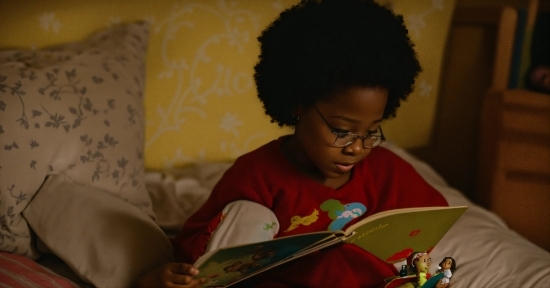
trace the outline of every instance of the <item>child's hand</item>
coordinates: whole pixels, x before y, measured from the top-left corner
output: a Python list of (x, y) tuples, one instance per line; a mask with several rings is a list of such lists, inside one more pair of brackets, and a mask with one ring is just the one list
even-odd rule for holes
[(199, 272), (197, 268), (187, 263), (167, 263), (145, 274), (136, 282), (135, 287), (178, 287), (185, 288), (198, 287), (207, 280), (204, 278), (193, 279), (193, 276), (197, 275)]

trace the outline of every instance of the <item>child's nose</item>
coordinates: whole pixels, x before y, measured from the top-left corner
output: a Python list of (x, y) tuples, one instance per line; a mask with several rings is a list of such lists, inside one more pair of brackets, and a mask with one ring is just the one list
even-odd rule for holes
[(348, 154), (355, 156), (360, 154), (364, 152), (365, 148), (363, 146), (363, 139), (362, 139), (359, 137), (353, 141), (350, 145), (344, 148), (344, 151)]

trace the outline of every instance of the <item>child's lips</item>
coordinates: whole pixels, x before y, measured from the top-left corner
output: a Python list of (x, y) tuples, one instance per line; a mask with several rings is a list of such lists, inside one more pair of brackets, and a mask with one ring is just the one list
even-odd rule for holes
[(344, 173), (349, 171), (353, 168), (355, 164), (351, 164), (337, 163), (336, 166), (340, 171)]

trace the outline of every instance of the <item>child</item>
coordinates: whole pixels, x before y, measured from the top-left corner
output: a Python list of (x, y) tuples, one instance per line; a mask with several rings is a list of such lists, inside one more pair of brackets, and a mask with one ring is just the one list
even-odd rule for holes
[[(421, 206), (447, 206), (445, 199), (419, 176), (409, 164), (385, 148), (376, 146), (385, 141), (380, 122), (395, 115), (396, 110), (412, 91), (415, 78), (421, 69), (401, 16), (395, 16), (392, 12), (370, 0), (304, 0), (284, 12), (260, 35), (261, 53), (254, 74), (259, 98), (273, 123), (295, 127), (294, 134), (284, 136), (238, 158), (218, 183), (203, 207), (190, 217), (173, 243), (178, 262), (192, 263), (209, 249), (216, 235), (224, 234), (231, 238), (231, 230), (214, 234), (222, 219), (226, 223), (224, 208), (239, 200), (245, 200), (260, 204), (274, 214), (280, 227), (274, 237), (280, 237), (346, 226), (367, 215), (390, 209)], [(385, 278), (398, 275), (396, 268), (352, 244), (345, 244), (297, 259), (241, 282), (246, 286), (372, 287), (382, 284)], [(262, 219), (262, 215), (240, 213), (248, 218)], [(237, 221), (231, 221), (233, 226), (245, 226)], [(348, 218), (336, 217), (348, 214)], [(167, 271), (161, 267), (157, 272)]]

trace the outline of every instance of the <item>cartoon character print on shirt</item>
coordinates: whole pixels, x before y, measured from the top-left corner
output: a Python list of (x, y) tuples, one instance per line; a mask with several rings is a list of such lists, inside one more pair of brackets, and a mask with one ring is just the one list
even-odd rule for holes
[(340, 230), (348, 223), (354, 219), (364, 214), (367, 210), (366, 206), (361, 203), (357, 202), (350, 203), (346, 204), (342, 204), (339, 200), (329, 199), (322, 203), (320, 208), (324, 211), (328, 212), (329, 218), (333, 220), (329, 226), (327, 230), (331, 231)]
[(315, 210), (309, 215), (305, 216), (293, 216), (291, 219), (291, 225), (283, 232), (288, 232), (297, 228), (301, 225), (309, 226), (311, 224), (317, 221), (318, 219), (319, 212), (317, 209), (313, 209)]

